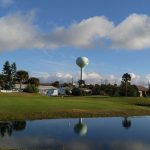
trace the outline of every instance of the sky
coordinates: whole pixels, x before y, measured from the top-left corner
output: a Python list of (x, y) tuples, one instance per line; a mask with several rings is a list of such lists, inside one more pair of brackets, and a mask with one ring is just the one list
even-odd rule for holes
[(0, 0), (0, 70), (2, 70), (4, 62), (8, 60), (11, 63), (16, 62), (18, 70), (27, 70), (31, 76), (39, 77), (41, 82), (51, 82), (57, 80), (61, 82), (71, 82), (73, 78), (76, 82), (79, 78), (79, 68), (75, 62), (77, 57), (81, 56), (88, 57), (90, 63), (84, 70), (84, 78), (87, 83), (100, 83), (105, 81), (113, 83), (120, 82), (122, 75), (127, 72), (132, 74), (132, 82), (139, 84), (147, 84), (150, 79), (150, 71), (149, 67), (150, 61), (149, 57), (150, 53), (150, 0), (66, 0)]

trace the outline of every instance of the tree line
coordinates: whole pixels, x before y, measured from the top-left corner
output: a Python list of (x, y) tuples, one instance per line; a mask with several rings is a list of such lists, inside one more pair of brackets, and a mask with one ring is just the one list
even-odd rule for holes
[(36, 91), (39, 84), (39, 79), (34, 77), (29, 77), (29, 73), (27, 71), (23, 70), (17, 70), (17, 66), (15, 62), (14, 61), (11, 65), (9, 61), (6, 61), (3, 66), (2, 73), (1, 71), (0, 78), (0, 84), (1, 90), (13, 90), (17, 87), (15, 87), (16, 84), (20, 84), (20, 88), (18, 89), (22, 90), (22, 84), (27, 84), (27, 86), (24, 90), (27, 92), (29, 92), (33, 90), (35, 90)]
[[(93, 85), (92, 84), (88, 85), (86, 85), (84, 80), (79, 80), (79, 88), (75, 87), (72, 91), (72, 95), (79, 95), (77, 96), (84, 95), (100, 95), (117, 96), (129, 96), (134, 97), (139, 96), (139, 92), (137, 87), (136, 85), (132, 85), (131, 82), (131, 75), (128, 73), (124, 73), (122, 77), (122, 80), (120, 85), (114, 84), (109, 84), (111, 83), (105, 84), (99, 84), (101, 85), (97, 84)], [(85, 89), (85, 88), (90, 89), (90, 91), (86, 90)], [(148, 96), (150, 92), (149, 93), (150, 89), (147, 93)], [(146, 96), (145, 94), (144, 96)]]
[[(66, 83), (60, 84), (59, 81), (56, 81), (50, 84), (51, 85), (57, 87), (57, 88), (62, 87), (70, 87), (72, 89), (70, 93), (70, 91), (71, 90), (67, 89), (66, 90), (67, 95), (81, 96), (92, 95), (100, 95), (117, 96), (130, 96), (132, 97), (139, 96), (139, 92), (137, 86), (131, 84), (131, 79), (132, 79), (130, 74), (128, 73), (124, 73), (122, 76), (121, 84), (118, 85), (116, 84), (105, 83), (99, 84), (92, 85), (94, 84), (87, 85), (84, 80), (80, 80), (78, 81), (79, 87), (77, 87), (71, 83)], [(149, 93), (150, 89), (147, 93), (148, 96), (150, 92)]]

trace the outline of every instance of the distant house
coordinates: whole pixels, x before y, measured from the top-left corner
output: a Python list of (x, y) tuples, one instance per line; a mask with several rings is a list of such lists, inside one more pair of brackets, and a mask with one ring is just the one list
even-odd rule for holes
[[(20, 91), (20, 84), (15, 84), (14, 90), (16, 90)], [(21, 90), (24, 90), (27, 86), (27, 84), (21, 84)]]
[(10, 93), (23, 91), (27, 86), (27, 84), (22, 84), (21, 87), (21, 91), (20, 88), (20, 84), (15, 84), (13, 88), (10, 90), (6, 90), (1, 88), (1, 85), (0, 88), (0, 92), (5, 93)]
[(70, 87), (60, 87), (59, 90), (59, 95), (70, 95), (72, 92), (72, 88)]
[(58, 96), (58, 88), (57, 88), (53, 86), (45, 85), (41, 85), (37, 88), (39, 88), (39, 93), (42, 94), (49, 96)]
[(90, 94), (92, 93), (92, 90), (87, 88), (81, 88), (85, 93)]
[(148, 90), (149, 89), (143, 86), (139, 85), (137, 86), (136, 86), (140, 95), (138, 96), (143, 97), (145, 97), (147, 94)]

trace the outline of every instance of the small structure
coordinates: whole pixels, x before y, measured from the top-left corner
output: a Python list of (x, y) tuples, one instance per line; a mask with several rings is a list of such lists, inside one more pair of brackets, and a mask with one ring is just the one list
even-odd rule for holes
[(59, 90), (59, 95), (71, 95), (72, 91), (72, 88), (70, 87), (60, 87)]
[(140, 98), (141, 97), (145, 97), (147, 94), (148, 90), (149, 89), (143, 86), (139, 85), (137, 86), (136, 86), (138, 90)]
[(27, 86), (27, 84), (21, 84), (21, 90), (20, 88), (20, 84), (16, 83), (18, 84), (15, 84), (14, 90), (19, 91), (23, 91)]
[(21, 86), (21, 90), (20, 88), (20, 84), (15, 84), (13, 88), (9, 90), (3, 89), (2, 88), (0, 85), (0, 92), (5, 93), (11, 93), (20, 92), (24, 90), (27, 86), (27, 84), (22, 84)]
[(58, 96), (58, 88), (57, 88), (53, 86), (41, 85), (37, 88), (39, 88), (39, 93), (42, 94), (49, 96)]
[(92, 94), (92, 90), (87, 88), (80, 88), (80, 90), (82, 90), (85, 94), (86, 95), (91, 95)]

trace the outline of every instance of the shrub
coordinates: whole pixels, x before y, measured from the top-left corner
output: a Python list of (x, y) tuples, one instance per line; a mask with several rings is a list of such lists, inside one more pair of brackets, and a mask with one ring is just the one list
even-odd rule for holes
[(33, 93), (38, 93), (39, 91), (39, 89), (33, 84), (28, 84), (26, 88), (25, 87), (24, 92)]
[(77, 96), (88, 96), (92, 94), (92, 91), (90, 89), (80, 88), (74, 88), (72, 91), (72, 95)]
[(81, 96), (82, 94), (82, 90), (81, 92), (80, 88), (73, 88), (72, 91), (72, 95), (77, 96)]

